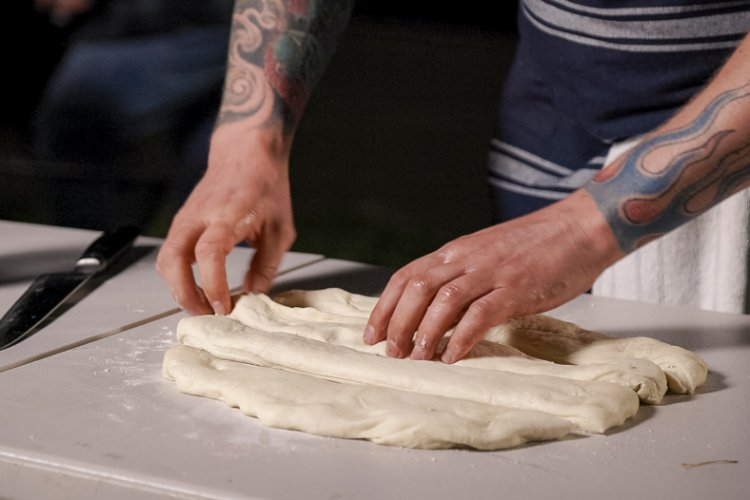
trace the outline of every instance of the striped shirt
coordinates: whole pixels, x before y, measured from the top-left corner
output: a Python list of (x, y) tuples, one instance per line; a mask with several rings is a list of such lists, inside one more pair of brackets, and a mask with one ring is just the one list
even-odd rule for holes
[(613, 143), (646, 133), (663, 122), (705, 85), (750, 29), (750, 0), (520, 0), (519, 25), (520, 41), (515, 60), (503, 92), (494, 135), (490, 145), (489, 177), (495, 203), (495, 218), (499, 221), (518, 216), (562, 198), (586, 183), (603, 164), (607, 151)]

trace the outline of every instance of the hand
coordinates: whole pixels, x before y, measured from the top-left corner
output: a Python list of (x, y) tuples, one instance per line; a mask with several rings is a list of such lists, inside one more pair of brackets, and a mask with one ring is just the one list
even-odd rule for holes
[[(295, 239), (288, 177), (289, 139), (266, 132), (246, 131), (236, 123), (217, 128), (212, 138), (207, 171), (174, 219), (157, 259), (157, 270), (173, 292), (176, 301), (187, 311), (193, 314), (226, 314), (232, 309), (224, 260), (236, 244), (244, 240), (256, 248), (243, 283), (244, 291), (264, 292), (269, 289), (283, 255)], [(197, 261), (202, 288), (197, 286), (191, 267)]]
[(456, 326), (440, 359), (451, 364), (465, 356), (489, 328), (511, 318), (545, 311), (558, 306), (590, 288), (594, 280), (604, 269), (623, 256), (607, 223), (587, 193), (578, 191), (565, 200), (531, 214), (454, 240), (435, 252), (412, 262), (394, 274), (373, 311), (363, 340), (370, 345), (386, 339), (388, 356), (404, 357), (410, 354), (412, 359), (432, 359), (444, 332)]

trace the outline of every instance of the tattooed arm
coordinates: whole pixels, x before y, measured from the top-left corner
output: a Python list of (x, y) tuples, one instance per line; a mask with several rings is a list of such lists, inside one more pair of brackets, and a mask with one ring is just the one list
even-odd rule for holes
[[(211, 142), (207, 171), (174, 219), (157, 260), (157, 269), (173, 292), (176, 301), (186, 310), (194, 314), (227, 313), (231, 306), (225, 266), (225, 258), (236, 244), (244, 240), (257, 248), (243, 283), (245, 290), (264, 291), (269, 288), (283, 254), (291, 245), (295, 237), (288, 178), (288, 161), (294, 132), (313, 87), (322, 72), (349, 17), (353, 0), (236, 0), (233, 16), (225, 84), (221, 107)], [(197, 262), (202, 288), (197, 286), (191, 266)]]
[(750, 185), (750, 39), (746, 39), (713, 82), (679, 113), (664, 125), (644, 138), (637, 146), (601, 171), (585, 188), (607, 220), (622, 250), (627, 253), (661, 236), (687, 222), (729, 196)]
[(456, 325), (441, 359), (451, 363), (466, 355), (489, 327), (517, 316), (545, 311), (564, 303), (588, 289), (603, 270), (629, 252), (697, 216), (720, 201), (750, 184), (750, 37), (746, 37), (715, 79), (675, 116), (644, 139), (641, 144), (607, 167), (587, 185), (566, 199), (531, 214), (458, 239), (431, 254), (412, 262), (393, 276), (372, 313), (364, 338), (370, 344), (387, 338), (387, 352), (392, 356), (431, 359), (445, 330)]

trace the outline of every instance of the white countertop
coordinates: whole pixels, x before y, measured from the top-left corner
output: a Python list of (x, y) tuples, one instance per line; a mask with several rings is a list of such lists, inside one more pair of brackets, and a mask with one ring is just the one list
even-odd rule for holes
[[(0, 498), (193, 498), (328, 499), (581, 498), (745, 499), (750, 488), (750, 434), (746, 430), (750, 415), (750, 316), (723, 314), (582, 296), (554, 312), (556, 316), (616, 335), (647, 335), (692, 349), (704, 357), (712, 368), (707, 382), (695, 396), (667, 396), (661, 406), (643, 406), (634, 420), (606, 435), (574, 438), (498, 452), (407, 450), (267, 428), (218, 401), (184, 395), (160, 375), (163, 351), (174, 341), (174, 330), (182, 313), (162, 317), (148, 323), (0, 373), (3, 424), (0, 428)], [(283, 275), (276, 288), (315, 288), (336, 285), (367, 293), (377, 293), (389, 274), (378, 267), (324, 259)], [(738, 461), (687, 468), (683, 465), (719, 460)]]
[[(175, 314), (179, 311), (169, 291), (155, 272), (155, 258), (160, 240), (152, 238), (139, 238), (125, 259), (136, 260), (123, 271), (109, 279), (46, 327), (20, 343), (0, 351), (0, 372), (56, 352), (63, 351), (75, 346), (147, 323), (163, 315)], [(48, 272), (64, 272), (72, 269), (83, 250), (99, 236), (97, 232), (0, 221), (0, 316), (23, 294), (36, 275)], [(235, 282), (230, 285), (238, 286), (252, 251), (247, 248), (238, 248), (229, 257), (227, 266)], [(280, 266), (280, 273), (299, 268), (322, 259), (320, 255), (296, 253), (289, 253)]]

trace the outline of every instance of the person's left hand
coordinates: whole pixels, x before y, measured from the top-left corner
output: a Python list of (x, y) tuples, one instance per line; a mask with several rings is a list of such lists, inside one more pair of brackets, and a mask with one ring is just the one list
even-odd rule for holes
[(438, 250), (409, 264), (393, 275), (372, 313), (363, 340), (370, 345), (386, 339), (388, 356), (418, 359), (432, 359), (443, 335), (455, 324), (454, 330), (440, 359), (447, 363), (453, 363), (465, 356), (489, 328), (514, 317), (546, 311), (567, 301), (587, 290), (602, 271), (623, 255), (606, 221), (586, 192), (578, 191), (565, 200), (534, 213), (454, 240)]

